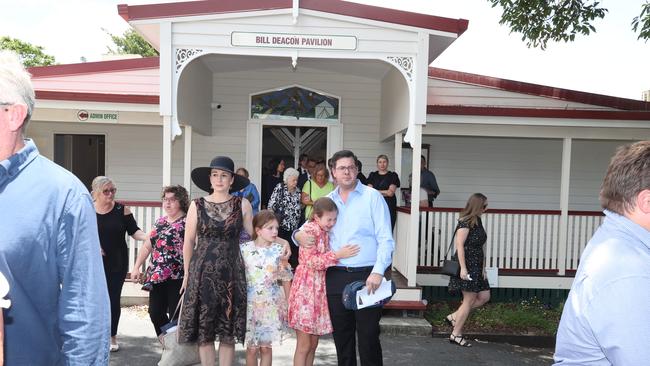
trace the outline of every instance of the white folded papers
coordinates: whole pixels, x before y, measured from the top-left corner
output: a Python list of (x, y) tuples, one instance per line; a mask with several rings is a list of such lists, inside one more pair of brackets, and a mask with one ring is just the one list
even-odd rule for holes
[(357, 309), (362, 309), (366, 307), (371, 306), (382, 300), (391, 296), (392, 294), (392, 288), (391, 281), (383, 278), (381, 283), (378, 289), (372, 294), (368, 294), (368, 290), (366, 286), (357, 291), (356, 296)]

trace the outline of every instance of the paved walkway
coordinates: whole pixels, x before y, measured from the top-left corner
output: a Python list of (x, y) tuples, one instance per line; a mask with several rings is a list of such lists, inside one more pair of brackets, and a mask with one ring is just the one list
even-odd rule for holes
[[(527, 348), (502, 344), (475, 342), (473, 348), (462, 348), (451, 344), (445, 339), (422, 337), (384, 335), (381, 339), (385, 366), (466, 365), (548, 365), (552, 363), (552, 350)], [(127, 307), (122, 309), (118, 338), (121, 351), (111, 354), (110, 366), (143, 366), (156, 365), (160, 357), (161, 348), (144, 307)], [(331, 337), (322, 337), (316, 356), (316, 365), (336, 365), (335, 349)], [(273, 348), (273, 365), (290, 366), (295, 346), (295, 338), (291, 337), (284, 342), (282, 346)], [(245, 349), (239, 344), (236, 349), (237, 365), (245, 365)]]

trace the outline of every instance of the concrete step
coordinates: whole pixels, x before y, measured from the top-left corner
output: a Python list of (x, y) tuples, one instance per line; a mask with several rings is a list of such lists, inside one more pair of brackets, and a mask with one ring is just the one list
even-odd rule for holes
[(400, 336), (404, 335), (409, 336), (414, 336), (431, 337), (432, 327), (424, 318), (388, 316), (382, 316), (380, 323), (380, 327), (382, 335), (389, 335)]
[(148, 305), (149, 299), (149, 292), (141, 290), (142, 285), (136, 282), (126, 281), (124, 285), (122, 290), (120, 302), (121, 306), (146, 305)]

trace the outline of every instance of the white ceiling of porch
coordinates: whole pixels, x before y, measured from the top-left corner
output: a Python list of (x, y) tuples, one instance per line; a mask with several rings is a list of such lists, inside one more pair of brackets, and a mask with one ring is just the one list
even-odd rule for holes
[[(392, 66), (387, 63), (376, 60), (324, 59), (299, 58), (297, 64), (297, 68), (305, 68), (321, 70), (364, 77), (374, 79), (382, 79)], [(251, 70), (286, 68), (291, 70), (291, 58), (281, 57), (247, 56), (228, 55), (211, 54), (200, 57), (200, 61), (213, 72), (217, 73), (222, 72), (237, 72)]]

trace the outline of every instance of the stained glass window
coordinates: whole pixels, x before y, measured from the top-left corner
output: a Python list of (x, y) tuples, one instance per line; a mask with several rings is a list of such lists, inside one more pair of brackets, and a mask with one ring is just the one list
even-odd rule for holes
[(338, 120), (339, 116), (339, 99), (335, 97), (322, 94), (295, 86), (279, 90), (271, 91), (251, 96), (251, 119), (325, 119)]

